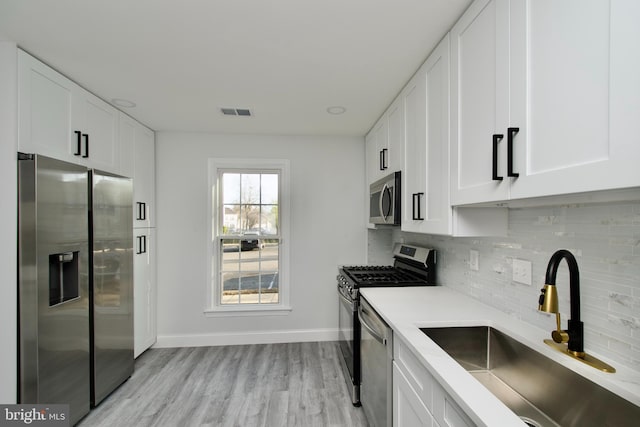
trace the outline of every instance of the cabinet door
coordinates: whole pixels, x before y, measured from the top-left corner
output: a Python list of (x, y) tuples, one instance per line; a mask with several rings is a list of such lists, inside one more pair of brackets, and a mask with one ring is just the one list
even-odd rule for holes
[(81, 132), (81, 158), (87, 166), (109, 172), (118, 172), (118, 124), (119, 118), (118, 111), (113, 107), (85, 90), (78, 88), (77, 93), (79, 109), (78, 114), (74, 114), (75, 129)]
[(400, 96), (398, 96), (388, 109), (385, 115), (387, 124), (387, 144), (385, 148), (388, 150), (384, 153), (384, 162), (386, 169), (383, 175), (385, 176), (391, 173), (402, 170), (404, 157), (405, 135), (405, 118), (404, 105)]
[(155, 147), (154, 132), (141, 125), (139, 123), (135, 130), (134, 153), (134, 228), (141, 227), (155, 227)]
[(511, 77), (512, 109), (511, 125), (521, 128), (514, 139), (515, 170), (520, 176), (512, 182), (511, 199), (627, 187), (640, 185), (640, 174), (637, 168), (640, 161), (640, 25), (640, 3), (634, 0), (586, 1), (518, 0), (511, 3)]
[(457, 404), (449, 394), (445, 392), (443, 388), (439, 385), (435, 385), (433, 389), (434, 394), (433, 399), (433, 414), (435, 422), (440, 426), (445, 427), (475, 427), (476, 425)]
[(156, 265), (155, 242), (155, 229), (135, 229), (134, 234), (134, 352), (135, 358), (156, 342)]
[(374, 182), (375, 182), (378, 176), (379, 165), (380, 165), (376, 141), (375, 131), (374, 133), (375, 127), (365, 136), (365, 147), (366, 169), (366, 174), (367, 178), (366, 183), (367, 189), (366, 187), (367, 201), (368, 199), (369, 189), (369, 185)]
[(393, 427), (430, 427), (434, 426), (434, 422), (433, 418), (417, 394), (394, 361), (393, 366)]
[(118, 134), (119, 146), (118, 150), (119, 154), (119, 174), (128, 177), (134, 177), (134, 149), (136, 129), (138, 125), (136, 121), (124, 113), (120, 112), (119, 117)]
[(389, 160), (388, 143), (388, 124), (386, 112), (385, 114), (377, 123), (374, 128), (374, 134), (377, 156), (376, 163), (378, 167), (374, 169), (374, 182), (385, 176), (389, 173), (389, 165), (388, 158)]
[(73, 92), (75, 85), (68, 79), (24, 52), (18, 49), (19, 139), (19, 150), (28, 153), (37, 153), (62, 160), (71, 160), (73, 137), (72, 122)]
[(452, 212), (450, 200), (449, 135), (449, 39), (447, 35), (433, 52), (405, 89), (401, 95), (404, 102), (405, 124), (405, 146), (403, 214), (402, 229), (408, 231), (435, 234), (452, 234)]
[[(479, 0), (474, 2), (451, 30), (451, 128), (452, 160), (451, 164), (452, 186), (451, 202), (456, 205), (507, 199), (509, 194), (508, 180), (494, 179), (493, 165), (504, 165), (506, 153), (505, 141), (498, 138), (496, 160), (493, 155), (494, 135), (504, 135), (508, 124), (509, 95), (508, 91), (509, 73), (508, 51), (509, 45), (509, 4), (508, 0)], [(497, 175), (505, 176), (500, 170)]]

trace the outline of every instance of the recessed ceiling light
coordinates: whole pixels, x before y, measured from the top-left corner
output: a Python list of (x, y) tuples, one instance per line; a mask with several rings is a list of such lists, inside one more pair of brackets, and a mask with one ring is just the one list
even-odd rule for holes
[(336, 115), (340, 115), (346, 112), (346, 108), (342, 106), (330, 106), (332, 107), (328, 107), (326, 110), (329, 114)]
[(112, 103), (117, 106), (123, 108), (131, 108), (136, 107), (136, 103), (133, 102), (129, 100), (115, 98), (111, 100)]

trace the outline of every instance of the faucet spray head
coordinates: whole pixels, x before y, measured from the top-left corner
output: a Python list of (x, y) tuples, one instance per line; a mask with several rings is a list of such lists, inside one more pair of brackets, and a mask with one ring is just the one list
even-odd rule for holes
[(549, 313), (559, 313), (558, 302), (558, 298), (557, 289), (555, 285), (545, 284), (541, 290), (541, 294), (539, 298), (539, 303), (538, 310), (543, 311)]

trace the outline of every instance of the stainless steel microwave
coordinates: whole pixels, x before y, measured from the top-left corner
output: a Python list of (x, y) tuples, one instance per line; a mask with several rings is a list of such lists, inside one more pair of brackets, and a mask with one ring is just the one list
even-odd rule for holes
[(370, 198), (369, 219), (370, 223), (377, 224), (400, 225), (401, 219), (401, 172), (397, 171), (377, 181), (370, 185)]

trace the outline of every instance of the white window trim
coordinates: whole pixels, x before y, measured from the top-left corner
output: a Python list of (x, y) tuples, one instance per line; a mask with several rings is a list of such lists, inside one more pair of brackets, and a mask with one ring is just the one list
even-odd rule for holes
[[(285, 315), (290, 313), (292, 309), (290, 303), (291, 285), (289, 277), (290, 239), (290, 161), (286, 159), (248, 159), (226, 158), (211, 158), (208, 162), (208, 172), (209, 182), (207, 194), (208, 204), (208, 228), (206, 238), (206, 243), (208, 259), (207, 266), (206, 300), (204, 311), (206, 317), (229, 316)], [(279, 276), (279, 304), (250, 304), (224, 305), (220, 304), (220, 290), (217, 281), (217, 275), (220, 268), (220, 252), (219, 245), (214, 244), (215, 232), (220, 223), (221, 217), (217, 211), (220, 199), (219, 169), (280, 169), (280, 194), (279, 207), (281, 240), (280, 245)]]

